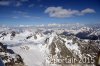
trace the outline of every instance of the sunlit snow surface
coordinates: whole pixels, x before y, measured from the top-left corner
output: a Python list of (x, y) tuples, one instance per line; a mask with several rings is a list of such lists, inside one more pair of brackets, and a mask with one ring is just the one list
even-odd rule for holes
[[(49, 48), (48, 50), (47, 45), (48, 44), (44, 43), (47, 37), (48, 39), (49, 37), (48, 45), (50, 45), (57, 34), (54, 32), (51, 34), (46, 35), (39, 33), (34, 34), (37, 36), (37, 39), (34, 38), (34, 36), (30, 37), (32, 38), (26, 39), (27, 36), (33, 35), (34, 35), (33, 32), (27, 30), (18, 34), (16, 34), (16, 35), (11, 41), (11, 34), (9, 33), (8, 32), (7, 36), (5, 36), (1, 38), (0, 37), (0, 42), (4, 43), (5, 44), (6, 44), (8, 49), (12, 49), (15, 53), (19, 54), (23, 59), (24, 62), (26, 66), (60, 66), (55, 64), (49, 65), (50, 62), (47, 60), (47, 57), (49, 53)], [(77, 56), (78, 54), (81, 59), (81, 51), (79, 50), (79, 46), (77, 44), (73, 44), (73, 41), (71, 40), (64, 39), (62, 38), (65, 42), (66, 40), (65, 45), (70, 51), (73, 51), (74, 49), (74, 52)], [(56, 46), (55, 51), (56, 53), (60, 52), (60, 51)], [(71, 66), (73, 65), (68, 65)], [(76, 65), (79, 66), (81, 65)]]
[[(44, 42), (47, 37), (50, 37), (49, 44), (51, 44), (53, 39), (55, 35), (56, 34), (49, 35), (45, 35), (41, 36), (41, 34), (36, 34), (37, 38), (38, 39), (34, 39), (34, 37), (33, 35), (30, 39), (26, 39), (26, 37), (32, 35), (33, 33), (29, 31), (24, 31), (24, 32), (17, 34), (16, 35), (11, 41), (11, 34), (9, 33), (5, 36), (0, 38), (0, 42), (4, 43), (5, 44), (6, 44), (8, 49), (12, 49), (13, 51), (21, 56), (26, 66), (44, 66), (44, 65), (48, 66), (49, 62), (49, 61), (46, 60), (47, 56), (46, 56), (49, 52), (49, 51), (46, 47), (45, 43)], [(50, 66), (56, 66), (54, 65), (56, 64), (52, 65)]]
[(32, 38), (28, 40), (24, 39), (29, 35), (30, 35), (30, 32), (26, 31), (28, 32), (17, 34), (13, 40), (10, 40), (10, 34), (9, 34), (3, 38), (5, 38), (3, 41), (2, 38), (0, 38), (0, 41), (3, 42), (3, 43), (8, 45), (8, 49), (11, 49), (16, 53), (20, 55), (22, 56), (20, 57), (22, 57), (25, 64), (25, 65), (30, 66), (41, 66), (42, 65), (45, 58), (44, 56), (44, 52), (42, 50), (43, 44), (42, 46), (43, 42), (43, 39), (44, 41), (45, 37), (40, 37), (38, 34), (37, 38), (39, 39), (36, 39), (36, 40)]
[[(41, 66), (44, 59), (43, 55), (43, 51), (42, 53), (40, 49), (41, 47), (42, 46), (34, 45), (27, 44), (23, 45), (15, 47), (10, 47), (8, 48), (12, 48), (15, 52), (16, 53), (20, 54), (24, 61), (26, 65), (30, 66), (34, 66), (32, 65), (37, 66)], [(28, 46), (28, 50), (27, 48)]]

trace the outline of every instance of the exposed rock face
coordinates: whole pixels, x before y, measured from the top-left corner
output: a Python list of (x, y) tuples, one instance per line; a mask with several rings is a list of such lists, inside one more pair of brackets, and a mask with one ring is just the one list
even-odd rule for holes
[[(49, 49), (50, 54), (48, 54), (48, 59), (49, 57), (48, 61), (49, 60), (51, 64), (66, 64), (68, 60), (69, 56), (71, 58), (73, 58), (77, 61), (73, 62), (72, 63), (76, 64), (80, 62), (80, 63), (85, 64), (83, 63), (88, 64), (92, 64), (90, 63), (95, 64), (96, 63), (95, 59), (96, 59), (97, 54), (99, 51), (99, 49), (100, 45), (98, 48), (98, 44), (100, 43), (96, 42), (92, 41), (93, 40), (86, 42), (81, 42), (81, 40), (79, 40), (76, 38), (72, 38), (68, 39), (67, 36), (58, 35), (54, 37), (51, 43), (51, 44), (48, 44), (48, 49)], [(48, 43), (50, 42), (48, 40)], [(46, 42), (47, 43), (47, 39)]]
[(1, 32), (1, 34), (0, 39), (1, 37), (3, 41), (4, 39), (4, 37), (8, 34), (5, 32)]
[(23, 60), (20, 55), (17, 54), (12, 51), (14, 50), (9, 49), (11, 50), (8, 50), (6, 45), (2, 45), (4, 44), (0, 42), (0, 57), (5, 66), (25, 66)]
[(97, 56), (96, 59), (96, 66), (100, 66), (100, 51), (99, 51)]
[[(100, 38), (99, 32), (97, 33), (96, 33), (92, 30), (87, 30), (87, 28), (83, 30), (78, 31), (78, 30), (71, 31), (64, 29), (65, 30), (60, 30), (59, 28), (58, 32), (56, 29), (48, 30), (42, 29), (44, 30), (32, 31), (28, 29), (27, 31), (25, 27), (24, 30), (22, 28), (22, 32), (18, 32), (17, 34), (16, 30), (12, 31), (13, 30), (9, 31), (1, 32), (0, 34), (0, 38), (1, 42), (9, 43), (6, 45), (2, 45), (4, 44), (0, 43), (0, 57), (1, 57), (0, 61), (2, 61), (4, 66), (25, 66), (24, 62), (28, 65), (29, 66), (33, 66), (33, 64), (35, 64), (35, 62), (33, 63), (34, 58), (37, 60), (37, 61), (40, 60), (39, 62), (41, 62), (40, 57), (41, 57), (40, 54), (44, 56), (41, 56), (44, 58), (43, 60), (44, 65), (43, 66), (53, 66), (51, 65), (45, 65), (45, 64), (49, 62), (50, 64), (54, 64), (60, 66), (66, 66), (66, 64), (70, 64), (67, 66), (73, 66), (72, 63), (75, 66), (89, 66), (84, 64), (94, 64), (98, 65), (98, 60), (99, 56), (98, 53), (100, 50), (100, 39), (98, 39), (98, 37)], [(70, 61), (70, 59), (75, 59), (75, 62), (71, 61), (73, 60)], [(11, 49), (6, 48), (8, 47), (7, 46), (8, 44)], [(81, 63), (82, 65), (75, 65), (79, 63), (79, 64)], [(37, 63), (35, 66), (39, 66)], [(46, 53), (45, 53), (46, 51), (45, 50), (49, 51)], [(23, 51), (18, 51), (21, 49)], [(25, 59), (23, 63), (23, 58)], [(30, 61), (32, 64), (29, 64)], [(23, 55), (27, 55), (27, 57), (25, 56)], [(33, 58), (31, 59), (31, 56), (32, 56)], [(39, 58), (38, 60), (37, 58), (38, 56)], [(98, 56), (96, 59), (97, 54)], [(54, 35), (51, 34), (55, 33), (54, 34)], [(15, 53), (19, 52), (18, 53), (18, 54)], [(97, 61), (94, 60), (97, 59)], [(29, 60), (29, 62), (26, 61)], [(14, 42), (15, 44), (12, 43)], [(91, 66), (93, 65), (88, 65)], [(25, 29), (26, 31), (24, 31)], [(30, 57), (30, 53), (31, 55)], [(41, 66), (41, 64), (39, 65)], [(77, 33), (74, 33), (75, 32)], [(11, 46), (13, 47), (10, 47)], [(29, 52), (26, 52), (27, 51)], [(34, 57), (33, 56), (36, 56)], [(45, 58), (46, 57), (46, 60)]]
[(26, 39), (29, 39), (33, 36), (27, 36)]
[[(73, 55), (69, 49), (65, 46), (65, 41), (60, 38), (61, 37), (55, 36), (52, 41), (50, 45), (49, 44), (48, 48), (50, 52), (49, 57), (48, 55), (50, 63), (63, 63), (66, 61), (62, 60), (68, 56), (71, 56), (72, 58)], [(60, 61), (61, 62), (59, 62), (59, 61)]]
[(11, 40), (16, 36), (16, 32), (14, 31), (11, 32), (11, 38), (10, 36)]

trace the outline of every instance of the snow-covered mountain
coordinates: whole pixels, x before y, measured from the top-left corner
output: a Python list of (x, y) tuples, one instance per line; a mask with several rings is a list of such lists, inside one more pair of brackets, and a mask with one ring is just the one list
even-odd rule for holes
[[(90, 66), (94, 66), (96, 61), (95, 59), (97, 55), (97, 54), (100, 50), (100, 30), (99, 30), (100, 28), (94, 30), (92, 27), (89, 27), (77, 24), (77, 28), (75, 25), (71, 25), (74, 27), (64, 28), (66, 27), (61, 28), (57, 27), (52, 27), (49, 25), (51, 27), (43, 27), (43, 25), (41, 29), (41, 27), (23, 27), (24, 26), (18, 27), (0, 27), (1, 28), (0, 33), (0, 42), (4, 45), (8, 47), (5, 49), (9, 49), (13, 50), (14, 53), (10, 54), (9, 51), (5, 51), (0, 51), (0, 58), (2, 54), (2, 52), (4, 53), (7, 52), (12, 59), (14, 57), (11, 55), (16, 55), (18, 54), (22, 60), (23, 64), (23, 66), (66, 66), (67, 63), (70, 66), (74, 66), (72, 65), (79, 66), (77, 65), (81, 66), (81, 65), (85, 66), (89, 64), (93, 64)], [(8, 61), (3, 61), (1, 57), (2, 62), (4, 63), (8, 63)], [(14, 62), (16, 65), (15, 61)], [(79, 26), (81, 27), (78, 27)], [(15, 58), (16, 60), (16, 57)]]

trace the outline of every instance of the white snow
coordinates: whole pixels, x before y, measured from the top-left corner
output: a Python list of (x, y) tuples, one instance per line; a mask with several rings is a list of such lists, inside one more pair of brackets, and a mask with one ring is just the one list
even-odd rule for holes
[[(48, 46), (52, 43), (53, 39), (57, 36), (56, 33), (57, 32), (53, 32), (52, 34), (45, 35), (42, 33), (36, 33), (34, 31), (34, 33), (32, 31), (26, 30), (24, 32), (17, 34), (16, 35), (11, 41), (10, 37), (11, 35), (10, 33), (6, 34), (8, 35), (4, 37), (4, 39), (3, 41), (1, 37), (0, 40), (0, 41), (8, 45), (8, 49), (12, 49), (13, 51), (21, 56), (25, 64), (25, 65), (30, 66), (44, 66), (45, 63), (46, 65), (47, 66), (49, 62), (47, 59), (49, 52)], [(81, 57), (80, 53), (81, 55), (81, 53), (77, 44), (78, 43), (73, 44), (72, 42), (74, 41), (70, 40), (64, 39), (66, 42), (65, 44), (67, 48), (71, 50), (72, 51), (73, 49), (75, 54), (80, 56)], [(43, 42), (47, 39), (45, 38), (49, 38), (48, 44), (46, 44)], [(56, 54), (60, 52), (60, 51), (57, 47), (57, 45), (55, 49), (56, 49)], [(31, 35), (32, 37), (28, 39), (25, 38)], [(38, 39), (34, 39), (34, 34), (35, 33), (36, 38)], [(14, 57), (16, 56), (12, 55), (10, 56)], [(55, 65), (50, 65), (53, 66), (57, 66)], [(1, 54), (3, 54), (2, 52)], [(4, 62), (6, 62), (5, 60)]]
[(74, 41), (71, 40), (66, 40), (66, 44), (65, 42), (66, 47), (72, 51), (81, 58), (82, 58), (81, 52), (77, 43), (73, 44), (72, 42)]
[[(25, 65), (30, 66), (41, 66), (44, 59), (43, 55), (44, 55), (42, 51), (40, 51), (41, 47), (39, 45), (29, 44), (26, 44), (22, 45), (19, 47), (20, 46), (16, 47), (18, 46), (12, 47), (7, 47), (10, 48), (16, 53), (20, 55), (22, 56), (20, 57), (22, 57), (25, 64)], [(28, 47), (30, 49), (25, 49)]]

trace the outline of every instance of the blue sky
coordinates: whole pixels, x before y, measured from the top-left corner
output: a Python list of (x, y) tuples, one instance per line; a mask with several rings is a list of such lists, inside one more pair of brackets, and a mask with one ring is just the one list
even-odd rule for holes
[(44, 24), (53, 23), (100, 23), (100, 0), (0, 0), (0, 24), (3, 25), (18, 25), (22, 24), (29, 25)]

